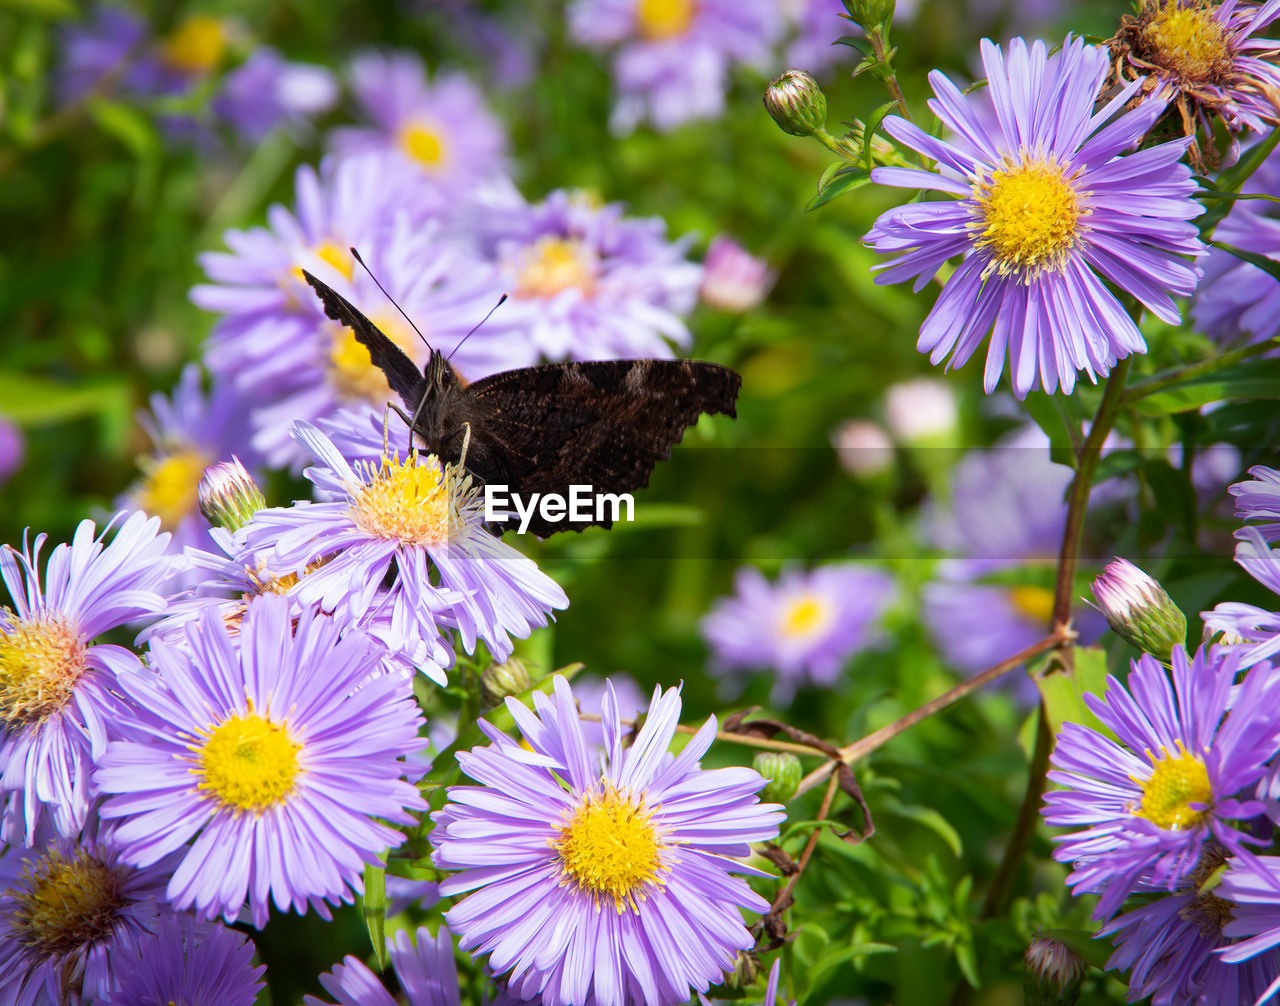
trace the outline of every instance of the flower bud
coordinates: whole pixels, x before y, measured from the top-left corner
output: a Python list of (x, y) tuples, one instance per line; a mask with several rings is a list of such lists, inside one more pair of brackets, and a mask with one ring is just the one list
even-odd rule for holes
[(1092, 590), (1098, 606), (1113, 631), (1139, 649), (1168, 664), (1173, 648), (1186, 646), (1186, 619), (1160, 584), (1136, 566), (1124, 559), (1115, 559), (1105, 567), (1104, 571), (1093, 583)]
[(229, 461), (215, 464), (206, 468), (198, 484), (197, 491), (199, 509), (211, 526), (224, 528), (230, 531), (240, 530), (257, 511), (266, 507), (266, 499), (254, 480), (235, 456)]
[(801, 763), (795, 753), (766, 751), (756, 755), (753, 761), (753, 768), (768, 781), (760, 794), (760, 799), (765, 802), (785, 803), (795, 795), (802, 777)]
[(798, 69), (789, 69), (774, 80), (766, 90), (763, 99), (765, 106), (779, 127), (789, 134), (808, 137), (824, 127), (827, 113), (827, 99), (816, 81), (810, 74)]
[(843, 4), (851, 20), (864, 29), (869, 31), (879, 26), (885, 26), (892, 22), (895, 8), (894, 0), (843, 0)]
[(517, 658), (513, 657), (500, 664), (490, 664), (480, 675), (480, 698), (486, 708), (493, 708), (501, 704), (506, 697), (519, 695), (532, 685), (532, 678), (526, 665)]
[(1059, 940), (1038, 935), (1030, 944), (1025, 954), (1024, 994), (1026, 1006), (1073, 1006), (1078, 1001), (1086, 968), (1082, 959)]

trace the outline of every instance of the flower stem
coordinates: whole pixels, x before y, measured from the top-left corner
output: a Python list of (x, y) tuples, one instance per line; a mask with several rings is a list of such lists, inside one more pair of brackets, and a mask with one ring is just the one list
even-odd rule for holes
[(1205, 360), (1153, 376), (1132, 386), (1125, 394), (1124, 403), (1126, 407), (1146, 397), (1188, 381), (1207, 375), (1263, 353), (1280, 347), (1280, 339), (1273, 338), (1245, 346), (1232, 351), (1216, 355)]

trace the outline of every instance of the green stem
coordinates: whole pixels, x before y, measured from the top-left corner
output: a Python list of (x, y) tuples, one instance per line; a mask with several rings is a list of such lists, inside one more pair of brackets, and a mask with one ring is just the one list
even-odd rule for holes
[(909, 108), (891, 65), (886, 57), (887, 51), (883, 34), (881, 30), (869, 31), (869, 38), (876, 58), (884, 68), (882, 78), (889, 93), (897, 105), (900, 116), (909, 121), (913, 121)]
[(1276, 348), (1280, 346), (1280, 339), (1272, 338), (1211, 357), (1205, 360), (1156, 375), (1136, 384), (1125, 393), (1124, 405), (1129, 406), (1145, 397), (1225, 368)]

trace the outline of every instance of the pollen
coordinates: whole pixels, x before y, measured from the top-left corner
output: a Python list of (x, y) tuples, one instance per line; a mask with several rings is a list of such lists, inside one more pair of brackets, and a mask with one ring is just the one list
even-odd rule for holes
[(830, 624), (833, 614), (830, 603), (826, 599), (810, 594), (805, 594), (790, 601), (782, 610), (780, 621), (781, 632), (786, 636), (793, 638), (805, 638), (815, 635)]
[(1187, 751), (1179, 740), (1176, 755), (1162, 748), (1160, 758), (1148, 753), (1153, 763), (1153, 773), (1145, 783), (1135, 777), (1134, 781), (1142, 783), (1143, 795), (1139, 809), (1134, 813), (1167, 830), (1185, 830), (1199, 826), (1205, 815), (1205, 809), (1193, 809), (1191, 804), (1211, 804), (1213, 793), (1207, 770), (1202, 760)]
[(40, 722), (62, 709), (70, 699), (77, 683), (86, 670), (85, 647), (80, 635), (64, 615), (45, 615), (27, 619), (9, 618), (9, 630), (0, 629), (0, 721), (11, 726)]
[(606, 784), (603, 795), (586, 794), (572, 818), (559, 828), (560, 837), (549, 842), (559, 857), (563, 874), (562, 885), (573, 885), (590, 895), (598, 905), (605, 899), (611, 900), (619, 914), (628, 909), (635, 913), (637, 900), (643, 900), (646, 886), (663, 884), (662, 876), (669, 868), (662, 864), (661, 855), (665, 845), (644, 804)]
[[(329, 370), (330, 381), (342, 398), (380, 403), (386, 400), (391, 390), (383, 371), (373, 364), (369, 351), (356, 337), (353, 331), (345, 326), (336, 326), (330, 349)], [(414, 345), (407, 336), (406, 328), (397, 318), (384, 316), (371, 316), (371, 321), (398, 346), (407, 351)]]
[(1048, 624), (1053, 614), (1054, 602), (1054, 593), (1047, 588), (1033, 585), (1020, 585), (1011, 588), (1008, 592), (1008, 600), (1015, 610), (1037, 622)]
[(272, 722), (254, 712), (251, 707), (247, 714), (230, 717), (211, 729), (198, 751), (196, 774), (203, 776), (198, 787), (212, 793), (225, 805), (238, 811), (260, 813), (284, 801), (291, 791), (300, 772), (298, 757), (301, 745), (291, 737), (286, 726)]
[[(347, 248), (332, 240), (325, 240), (311, 249), (311, 254), (331, 267), (348, 280), (353, 278), (356, 265), (355, 259)], [(302, 265), (294, 265), (287, 276), (293, 280), (305, 284)], [(290, 299), (292, 307), (298, 307), (291, 284), (287, 280), (281, 283)]]
[(1177, 0), (1168, 0), (1154, 14), (1143, 30), (1143, 43), (1151, 62), (1191, 82), (1208, 82), (1231, 68), (1232, 58), (1222, 25), (1211, 6), (1201, 3), (1183, 7)]
[(227, 48), (228, 39), (224, 24), (217, 19), (206, 15), (197, 15), (188, 19), (178, 26), (161, 44), (160, 52), (161, 60), (172, 69), (187, 75), (203, 75), (215, 69), (222, 61)]
[(1081, 219), (1088, 211), (1082, 208), (1080, 196), (1063, 167), (1053, 161), (1024, 154), (1020, 162), (1009, 161), (993, 172), (989, 180), (976, 182), (973, 191), (978, 210), (976, 245), (987, 249), (992, 260), (987, 269), (1003, 276), (1016, 275), (1027, 285), (1044, 271), (1061, 269), (1081, 235)]
[(464, 477), (460, 479), (452, 465), (442, 469), (435, 455), (422, 456), (414, 453), (403, 463), (396, 455), (384, 457), (377, 466), (371, 464), (363, 469), (364, 482), (351, 489), (351, 515), (358, 527), (375, 536), (409, 545), (445, 544), (465, 533), (466, 523), (463, 511), (470, 498), (470, 480)]
[(114, 869), (82, 849), (69, 856), (52, 847), (20, 876), (11, 892), (15, 897), (11, 925), (18, 943), (43, 958), (65, 956), (111, 936), (118, 915), (127, 905), (121, 893), (119, 879)]
[(697, 9), (696, 0), (638, 0), (636, 11), (637, 26), (641, 35), (648, 40), (662, 40), (681, 35), (688, 30)]
[(525, 249), (518, 267), (516, 296), (529, 298), (536, 297), (549, 298), (565, 290), (577, 288), (589, 296), (593, 289), (597, 270), (596, 256), (578, 240), (555, 237), (544, 237)]
[(440, 131), (424, 120), (417, 119), (409, 122), (400, 129), (398, 139), (402, 151), (410, 158), (426, 168), (438, 168), (446, 160), (447, 150), (444, 139)]
[(196, 511), (198, 502), (198, 485), (203, 472), (213, 462), (209, 455), (194, 449), (175, 451), (166, 457), (145, 462), (146, 468), (143, 482), (135, 496), (136, 505), (147, 513), (160, 517), (164, 528), (171, 531), (176, 529), (181, 520)]

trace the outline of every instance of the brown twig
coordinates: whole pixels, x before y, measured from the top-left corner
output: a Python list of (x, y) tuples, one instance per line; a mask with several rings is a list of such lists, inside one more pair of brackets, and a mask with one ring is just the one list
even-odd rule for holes
[[(826, 753), (821, 750), (807, 745), (724, 731), (716, 731), (716, 740), (745, 745), (763, 749), (789, 752), (801, 755), (822, 756)], [(677, 724), (677, 732), (695, 736), (701, 728)], [(579, 718), (584, 721), (601, 722), (601, 715), (579, 712)], [(637, 720), (619, 719), (623, 726), (635, 728)]]

